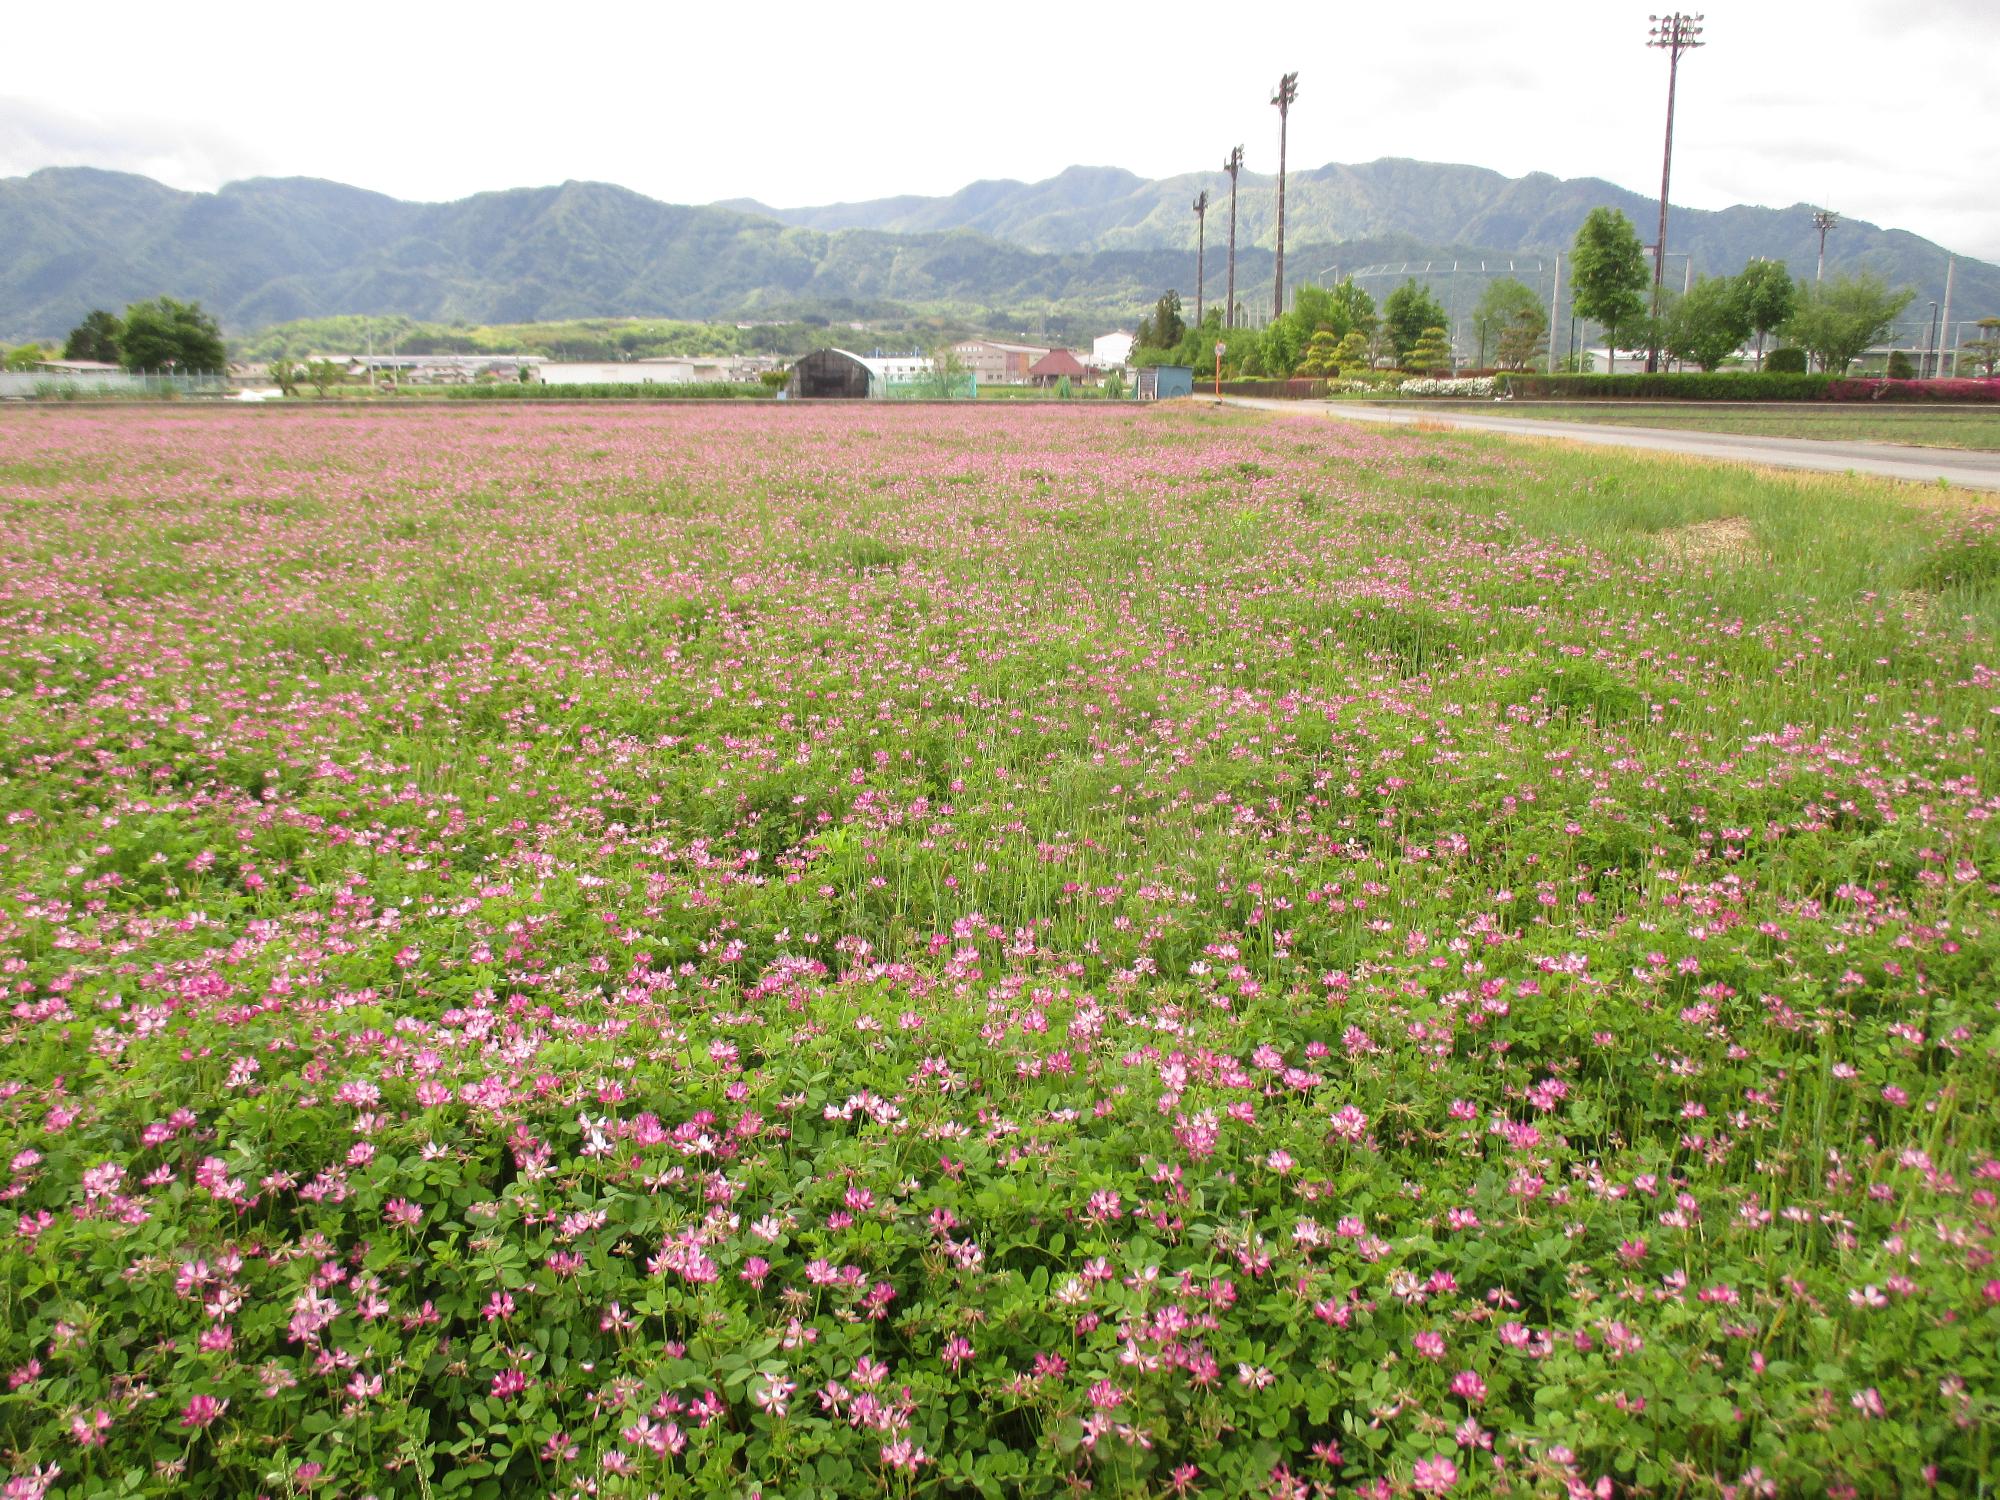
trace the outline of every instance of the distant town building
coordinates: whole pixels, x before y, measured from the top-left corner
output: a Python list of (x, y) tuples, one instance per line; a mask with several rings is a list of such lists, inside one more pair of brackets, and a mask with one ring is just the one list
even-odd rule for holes
[(1079, 383), (1092, 379), (1091, 374), (1070, 350), (1056, 349), (1050, 351), (1034, 363), (1028, 371), (1030, 381), (1037, 386), (1052, 386), (1065, 377)]
[(1123, 367), (1128, 364), (1136, 341), (1133, 332), (1115, 331), (1094, 337), (1088, 363), (1099, 370)]
[(983, 339), (967, 339), (952, 345), (951, 353), (984, 384), (1015, 384), (1027, 382), (1032, 364), (1050, 352), (1049, 346), (1012, 343)]
[(449, 385), (470, 384), (480, 380), (520, 380), (522, 370), (537, 371), (548, 362), (544, 357), (518, 354), (485, 355), (353, 355), (336, 358), (350, 377), (385, 376), (412, 385)]

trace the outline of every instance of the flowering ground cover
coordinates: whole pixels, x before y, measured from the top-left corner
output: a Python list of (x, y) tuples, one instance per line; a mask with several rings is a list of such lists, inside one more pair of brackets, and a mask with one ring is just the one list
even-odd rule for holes
[(1998, 1380), (1995, 745), (2000, 546), (1994, 514), (1952, 497), (1246, 413), (1039, 408), (0, 411), (0, 1195), (0, 1449), (8, 1495), (1705, 1495), (1975, 1493), (1989, 1472)]

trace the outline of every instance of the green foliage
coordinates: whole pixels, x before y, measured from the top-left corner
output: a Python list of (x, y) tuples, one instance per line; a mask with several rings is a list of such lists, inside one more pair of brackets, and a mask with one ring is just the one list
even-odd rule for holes
[(1801, 348), (1788, 346), (1774, 349), (1762, 365), (1763, 372), (1769, 374), (1806, 374), (1808, 367), (1807, 352)]
[(304, 367), (303, 378), (314, 387), (317, 394), (322, 398), (326, 397), (333, 386), (343, 383), (345, 377), (343, 367), (333, 361), (323, 359), (313, 361)]
[(1702, 277), (1686, 295), (1675, 300), (1663, 323), (1661, 347), (1675, 359), (1696, 363), (1705, 371), (1714, 371), (1743, 344), (1753, 330), (1743, 284), (1736, 278)]
[(218, 323), (195, 302), (184, 303), (164, 296), (127, 306), (121, 343), (122, 360), (127, 370), (186, 374), (223, 372), (227, 367), (227, 354)]
[(1421, 286), (1411, 278), (1391, 293), (1384, 304), (1383, 323), (1389, 334), (1394, 355), (1400, 360), (1408, 356), (1429, 329), (1445, 327), (1449, 321), (1447, 312), (1426, 286)]
[(49, 359), (49, 350), (37, 343), (19, 345), (0, 357), (0, 369), (11, 371), (23, 371), (31, 369)]
[[(1525, 363), (1547, 326), (1547, 317), (1540, 294), (1515, 277), (1501, 277), (1489, 283), (1472, 312), (1472, 324), (1477, 343), (1476, 366), (1486, 367), (1489, 349), (1496, 350), (1511, 332), (1515, 335), (1516, 364)], [(1527, 352), (1519, 353), (1525, 339)], [(1510, 363), (1503, 355), (1499, 362)]]
[(1979, 320), (1976, 325), (1982, 332), (1981, 338), (1964, 342), (1958, 351), (1960, 367), (1969, 365), (1990, 379), (2000, 370), (2000, 317), (1987, 317)]
[(1496, 357), (1502, 368), (1525, 369), (1540, 363), (1546, 351), (1547, 317), (1537, 305), (1520, 309), (1499, 336)]
[(1445, 329), (1440, 326), (1425, 328), (1416, 342), (1407, 352), (1404, 358), (1405, 368), (1427, 373), (1448, 370), (1452, 363), (1453, 351)]
[(7, 982), (1, 1436), (14, 1497), (811, 1497), (1519, 1496), (1979, 1495), (2000, 1410), (2000, 1292), (1988, 1254), (2000, 1137), (1990, 723), (2000, 567), (1990, 516), (1884, 484), (1192, 410), (1042, 413), (1034, 422), (939, 411), (458, 411), (437, 407), (292, 420), (227, 409), (10, 419), (0, 467), (12, 576), (0, 652), (0, 968)]
[(1176, 290), (1169, 289), (1160, 296), (1150, 313), (1140, 319), (1134, 348), (1171, 350), (1180, 344), (1186, 332), (1180, 295)]
[(1866, 272), (1853, 276), (1839, 276), (1805, 287), (1798, 297), (1796, 310), (1784, 329), (1787, 339), (1807, 351), (1823, 372), (1844, 373), (1865, 348), (1881, 339), (1916, 294), (1908, 288), (1893, 292), (1879, 276)]
[(279, 357), (270, 361), (267, 367), (268, 377), (285, 397), (297, 395), (299, 385), (308, 378), (308, 371), (287, 358)]
[(1328, 373), (1359, 373), (1369, 368), (1368, 337), (1359, 329), (1354, 329), (1341, 339), (1332, 356), (1332, 367)]
[(1737, 278), (1744, 313), (1756, 337), (1759, 368), (1762, 368), (1764, 342), (1768, 334), (1784, 326), (1794, 314), (1797, 300), (1797, 289), (1786, 265), (1779, 261), (1760, 259), (1748, 262)]
[(1644, 250), (1637, 233), (1625, 215), (1616, 209), (1601, 207), (1592, 209), (1576, 234), (1572, 249), (1572, 302), (1578, 314), (1605, 327), (1608, 347), (1614, 351), (1620, 346), (1617, 333), (1642, 317), (1647, 305), (1643, 293), (1649, 279)]
[(1646, 400), (1809, 401), (1826, 399), (1831, 377), (1818, 374), (1784, 374), (1768, 369), (1763, 372), (1620, 374), (1566, 374), (1508, 373), (1496, 377), (1500, 390), (1519, 398), (1545, 400), (1586, 399)]
[(1906, 380), (1916, 378), (1917, 372), (1914, 364), (1905, 352), (1899, 349), (1890, 351), (1887, 362), (1886, 373), (1888, 378)]
[(1337, 374), (1341, 366), (1339, 354), (1340, 339), (1331, 328), (1322, 328), (1309, 339), (1302, 359), (1293, 371), (1293, 376), (1324, 377)]
[(116, 315), (104, 309), (92, 310), (68, 335), (62, 352), (65, 360), (83, 360), (114, 364), (121, 362), (121, 341), (124, 330), (123, 321)]

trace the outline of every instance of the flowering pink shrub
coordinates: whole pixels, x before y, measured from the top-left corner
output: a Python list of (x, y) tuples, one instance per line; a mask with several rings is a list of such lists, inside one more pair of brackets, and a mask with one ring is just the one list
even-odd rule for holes
[(2000, 402), (2000, 379), (1944, 379), (1911, 380), (1879, 378), (1842, 378), (1828, 382), (1824, 399), (1840, 401), (1882, 400), (1902, 402)]
[(6, 1495), (1424, 1495), (1803, 1494), (1976, 1489), (1996, 1418), (1995, 728), (1992, 530), (1881, 499), (1743, 480), (1746, 525), (1777, 519), (1754, 561), (1647, 535), (1685, 499), (1617, 460), (1173, 410), (483, 409), (0, 412), (0, 1281)]

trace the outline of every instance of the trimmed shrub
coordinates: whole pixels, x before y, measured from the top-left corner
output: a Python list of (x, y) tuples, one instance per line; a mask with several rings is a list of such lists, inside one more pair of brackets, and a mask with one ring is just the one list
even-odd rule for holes
[(1805, 374), (1807, 369), (1807, 355), (1803, 349), (1787, 347), (1773, 350), (1764, 361), (1763, 374)]
[(1833, 380), (1828, 386), (1827, 399), (1838, 401), (1870, 400), (1904, 402), (1978, 403), (2000, 402), (2000, 379), (1947, 379), (1917, 380), (1862, 378)]
[(1523, 399), (1569, 399), (1807, 401), (1823, 400), (1830, 377), (1823, 375), (1775, 375), (1768, 373), (1688, 373), (1577, 375), (1508, 374), (1494, 378), (1502, 394)]
[(1496, 378), (1488, 375), (1468, 378), (1419, 378), (1404, 380), (1398, 388), (1401, 394), (1408, 396), (1433, 397), (1488, 398), (1496, 393)]

